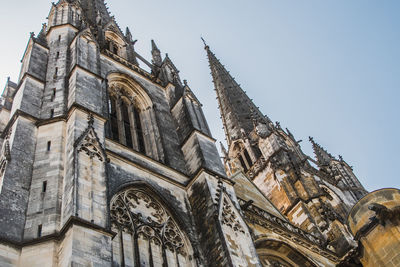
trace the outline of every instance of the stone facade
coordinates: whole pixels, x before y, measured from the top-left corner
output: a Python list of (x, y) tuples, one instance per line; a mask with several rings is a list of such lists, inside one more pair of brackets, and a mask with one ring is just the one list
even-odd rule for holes
[[(261, 266), (362, 266), (374, 266), (372, 249), (358, 237), (355, 227), (362, 201), (353, 208), (349, 232), (345, 220), (352, 207), (367, 193), (344, 160), (333, 157), (312, 140), (317, 161), (305, 155), (290, 132), (281, 129), (261, 113), (206, 46), (229, 147), (228, 151), (223, 148), (225, 168), (221, 161), (199, 101), (186, 81), (181, 81), (178, 70), (168, 56), (164, 57), (153, 40), (151, 63), (135, 51), (135, 43), (128, 28), (123, 33), (102, 0), (61, 0), (52, 4), (47, 23), (38, 35), (31, 34), (22, 62), (18, 83), (8, 80), (2, 96), (0, 114), (0, 266), (136, 266)], [(379, 260), (397, 265), (398, 256), (393, 253)], [(393, 215), (386, 229), (393, 232), (397, 218)], [(377, 235), (373, 233), (363, 237), (375, 242)], [(398, 246), (398, 238), (384, 245)], [(150, 68), (151, 72), (144, 71), (142, 64)]]

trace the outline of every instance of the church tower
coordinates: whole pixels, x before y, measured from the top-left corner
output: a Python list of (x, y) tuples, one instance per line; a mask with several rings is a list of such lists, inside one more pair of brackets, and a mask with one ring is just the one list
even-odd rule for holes
[[(103, 0), (60, 0), (52, 4), (47, 20), (37, 35), (31, 33), (23, 58), (19, 79), (15, 82), (8, 79), (0, 100), (0, 267), (75, 267), (79, 266), (122, 267), (227, 267), (274, 267), (361, 266), (360, 261), (367, 263), (390, 262), (397, 251), (380, 256), (369, 242), (378, 241), (381, 230), (388, 236), (398, 228), (397, 213), (400, 194), (398, 190), (367, 193), (342, 157), (335, 158), (311, 138), (316, 160), (305, 155), (293, 135), (264, 116), (207, 46), (207, 51), (228, 145), (227, 150), (221, 143), (224, 163), (220, 158), (200, 103), (188, 81), (181, 79), (179, 69), (154, 40), (149, 41), (150, 59), (143, 58), (135, 49), (135, 34), (127, 28), (123, 32)], [(369, 221), (365, 212), (371, 202), (376, 217)], [(379, 250), (385, 251), (400, 240), (397, 236)], [(382, 218), (382, 212), (392, 214), (390, 218)], [(349, 213), (349, 230), (344, 225)]]
[[(1, 153), (0, 194), (0, 266), (214, 266), (260, 266), (249, 230), (240, 213), (240, 207), (231, 182), (227, 177), (203, 113), (201, 104), (186, 81), (182, 82), (177, 68), (168, 55), (164, 57), (154, 41), (150, 43), (152, 58), (151, 63), (135, 51), (134, 33), (127, 29), (122, 31), (102, 0), (61, 0), (52, 4), (48, 19), (37, 36), (32, 33), (23, 57), (20, 76), (17, 82), (8, 81), (2, 96), (0, 115)], [(142, 66), (150, 68), (148, 73)]]
[(323, 239), (330, 248), (340, 255), (345, 254), (354, 244), (351, 235), (344, 225), (348, 213), (353, 205), (367, 193), (353, 173), (351, 167), (341, 158), (337, 160), (310, 138), (318, 161), (312, 159), (303, 153), (299, 144), (289, 130), (283, 130), (279, 123), (274, 124), (268, 117), (263, 115), (213, 53), (207, 44), (205, 48), (207, 53), (225, 132), (228, 148), (226, 149), (222, 146), (226, 171), (230, 177), (234, 177), (236, 173), (241, 172), (247, 176), (279, 210), (284, 215), (296, 226)]

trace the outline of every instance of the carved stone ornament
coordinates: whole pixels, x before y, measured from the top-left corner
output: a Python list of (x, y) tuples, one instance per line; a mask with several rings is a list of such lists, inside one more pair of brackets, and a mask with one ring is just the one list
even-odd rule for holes
[(127, 233), (138, 236), (151, 241), (158, 245), (161, 245), (172, 251), (175, 251), (179, 254), (186, 256), (186, 249), (183, 235), (176, 223), (162, 205), (143, 189), (129, 189), (115, 196), (111, 202), (110, 211), (111, 220), (113, 227)]
[(0, 177), (2, 177), (5, 171), (8, 161), (12, 160), (11, 159), (10, 146), (8, 138), (4, 140), (3, 146), (1, 151), (0, 160)]
[(105, 158), (102, 147), (95, 131), (93, 127), (94, 121), (93, 115), (90, 114), (88, 117), (88, 126), (84, 133), (79, 137), (76, 144), (78, 153), (83, 152), (87, 154), (90, 158), (91, 159), (96, 158), (100, 161), (103, 162)]
[(221, 219), (222, 223), (228, 226), (238, 233), (245, 233), (245, 232), (240, 222), (239, 215), (238, 217), (237, 212), (234, 207), (232, 203), (225, 194), (224, 192), (221, 197), (222, 198), (223, 198), (221, 205), (222, 203)]
[(96, 158), (100, 161), (103, 161), (104, 159), (102, 155), (101, 149), (98, 146), (98, 142), (95, 134), (94, 129), (90, 129), (87, 134), (84, 138), (78, 149), (78, 152), (85, 152), (91, 159)]
[(376, 203), (372, 203), (368, 208), (373, 211), (374, 211), (375, 215), (369, 219), (372, 220), (376, 220), (383, 226), (385, 226), (387, 221), (391, 222), (394, 225), (400, 225), (400, 206), (395, 207), (391, 209), (390, 209), (385, 206), (381, 204)]
[(256, 127), (256, 131), (257, 135), (261, 137), (262, 138), (266, 138), (270, 133), (269, 129), (268, 129), (267, 125), (263, 124), (264, 123), (259, 123)]

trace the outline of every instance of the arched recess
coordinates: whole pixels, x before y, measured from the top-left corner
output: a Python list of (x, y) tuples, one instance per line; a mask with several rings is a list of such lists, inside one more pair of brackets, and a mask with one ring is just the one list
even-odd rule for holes
[(152, 101), (140, 84), (131, 77), (125, 74), (119, 73), (110, 73), (107, 78), (108, 82), (109, 108), (110, 126), (111, 130), (109, 136), (111, 139), (142, 153), (156, 160), (163, 162), (164, 158), (163, 149), (161, 143), (161, 138), (157, 124)]
[(267, 239), (255, 241), (256, 249), (257, 253), (261, 262), (263, 266), (286, 267), (316, 267), (316, 265), (312, 262), (309, 259), (289, 245), (279, 240)]
[(116, 26), (112, 23), (113, 24), (107, 25), (108, 29), (106, 29), (105, 34), (106, 49), (115, 54), (123, 58), (127, 58), (127, 51), (126, 47), (127, 45), (123, 39), (118, 33), (119, 31)]
[(233, 168), (231, 169), (235, 169), (239, 166), (237, 165), (241, 166), (244, 172), (247, 173), (249, 169), (253, 166), (254, 160), (251, 156), (253, 155), (253, 150), (252, 152), (251, 147), (247, 147), (245, 143), (244, 143), (240, 140), (236, 140), (231, 146), (229, 150), (229, 158), (235, 159), (232, 165), (236, 165), (231, 167)]
[(170, 267), (181, 266), (196, 266), (193, 257), (193, 250), (189, 241), (186, 235), (172, 215), (159, 198), (149, 188), (141, 186), (132, 186), (122, 190), (113, 197), (110, 204), (110, 213), (112, 230), (117, 233), (113, 240), (113, 266), (166, 266)]

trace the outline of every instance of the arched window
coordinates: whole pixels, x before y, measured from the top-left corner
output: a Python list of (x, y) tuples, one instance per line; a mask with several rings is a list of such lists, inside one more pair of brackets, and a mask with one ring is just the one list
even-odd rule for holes
[(242, 156), (242, 155), (239, 154), (239, 160), (241, 164), (242, 168), (243, 166), (244, 172), (245, 172), (249, 171), (248, 170), (247, 166)]
[(166, 266), (170, 267), (181, 266), (195, 266), (192, 256), (193, 252), (189, 242), (186, 236), (172, 216), (151, 191), (141, 188), (129, 188), (115, 195), (112, 199), (110, 205), (110, 211), (112, 230), (117, 233), (113, 240), (113, 266)]
[(126, 146), (136, 151), (144, 154), (156, 160), (164, 161), (163, 150), (160, 141), (160, 135), (156, 121), (152, 102), (148, 96), (139, 84), (125, 74), (113, 73), (107, 78), (108, 82), (109, 104), (109, 138)]
[(111, 92), (109, 100), (110, 104), (109, 105), (111, 133), (111, 138), (116, 141), (122, 144), (139, 152), (146, 153), (142, 128), (142, 123), (140, 113), (140, 109), (135, 105), (134, 101), (128, 99), (125, 94), (121, 94), (121, 90), (117, 90), (116, 92)]

